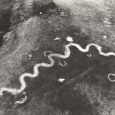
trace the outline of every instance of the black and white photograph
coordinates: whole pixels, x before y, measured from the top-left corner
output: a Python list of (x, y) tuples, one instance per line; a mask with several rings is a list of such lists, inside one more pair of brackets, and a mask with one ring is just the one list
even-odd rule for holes
[(115, 115), (115, 0), (0, 0), (0, 115)]

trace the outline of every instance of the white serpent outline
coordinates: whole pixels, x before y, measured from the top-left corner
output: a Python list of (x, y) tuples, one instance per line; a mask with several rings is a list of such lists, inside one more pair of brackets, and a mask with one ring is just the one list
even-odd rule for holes
[[(27, 86), (25, 80), (24, 81), (25, 77), (27, 77), (34, 78), (38, 76), (39, 76), (39, 68), (42, 67), (48, 67), (46, 68), (51, 67), (55, 64), (53, 57), (56, 57), (64, 59), (68, 58), (70, 55), (71, 54), (70, 47), (75, 47), (80, 51), (84, 53), (87, 53), (88, 52), (90, 47), (92, 46), (96, 47), (100, 55), (108, 57), (106, 56), (115, 56), (115, 53), (114, 52), (110, 52), (106, 53), (102, 52), (102, 47), (96, 44), (92, 43), (88, 44), (85, 49), (80, 46), (79, 44), (74, 43), (70, 43), (66, 45), (65, 44), (65, 49), (64, 54), (60, 54), (54, 53), (48, 55), (48, 60), (49, 58), (50, 63), (44, 63), (46, 62), (36, 64), (33, 69), (33, 74), (29, 73), (25, 73), (23, 74), (19, 77), (19, 81), (21, 85), (21, 87), (19, 89), (13, 88), (2, 87), (0, 90), (0, 95), (4, 95), (3, 94), (5, 91), (10, 93), (14, 95), (16, 95), (24, 91)], [(115, 76), (115, 74), (110, 74), (112, 73), (108, 74), (108, 79), (112, 82), (114, 82), (115, 80), (113, 80), (109, 77), (112, 76), (110, 75)]]

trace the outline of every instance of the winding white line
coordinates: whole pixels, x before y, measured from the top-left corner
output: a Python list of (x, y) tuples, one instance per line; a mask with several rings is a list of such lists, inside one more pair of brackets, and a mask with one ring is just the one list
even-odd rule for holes
[(25, 98), (24, 96), (21, 100), (15, 102), (15, 104), (21, 104), (26, 103), (24, 102), (28, 100), (26, 99), (28, 99), (26, 95), (25, 94)]
[[(85, 49), (80, 46), (79, 44), (74, 43), (70, 43), (66, 45), (65, 46), (65, 50), (64, 55), (55, 53), (49, 54), (48, 57), (50, 63), (39, 63), (34, 66), (33, 70), (33, 74), (29, 73), (25, 73), (20, 76), (19, 79), (21, 85), (20, 89), (11, 88), (3, 87), (0, 89), (0, 93), (2, 96), (4, 91), (5, 93), (5, 91), (13, 94), (14, 95), (18, 94), (24, 91), (27, 86), (25, 80), (24, 81), (25, 77), (27, 77), (34, 78), (38, 76), (39, 74), (39, 68), (42, 67), (46, 67), (48, 68), (53, 66), (54, 64), (55, 63), (53, 58), (56, 57), (60, 58), (65, 59), (69, 57), (71, 53), (70, 49), (71, 45), (73, 47), (75, 47), (80, 51), (84, 53), (89, 51), (89, 48), (92, 46), (96, 47), (99, 52), (100, 55), (105, 56), (115, 56), (115, 53), (114, 52), (110, 52), (106, 53), (102, 52), (102, 47), (96, 44), (92, 43), (88, 44)], [(109, 74), (108, 77), (109, 80), (113, 82), (113, 80), (111, 80), (110, 76), (111, 74)], [(115, 76), (115, 74), (113, 74), (111, 75)]]

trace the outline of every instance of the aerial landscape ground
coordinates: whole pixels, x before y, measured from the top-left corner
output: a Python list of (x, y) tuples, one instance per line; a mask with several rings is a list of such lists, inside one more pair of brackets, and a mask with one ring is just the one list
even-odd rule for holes
[(0, 115), (115, 115), (115, 43), (115, 0), (97, 0), (99, 1), (91, 0), (1, 0), (0, 3), (0, 95)]

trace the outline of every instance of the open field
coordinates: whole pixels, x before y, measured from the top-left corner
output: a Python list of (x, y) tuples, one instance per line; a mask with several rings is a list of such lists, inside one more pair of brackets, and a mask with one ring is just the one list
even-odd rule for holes
[(0, 3), (0, 94), (2, 94), (0, 97), (0, 115), (115, 115), (115, 81), (114, 83), (115, 75), (115, 1), (113, 0), (41, 0), (1, 0)]

